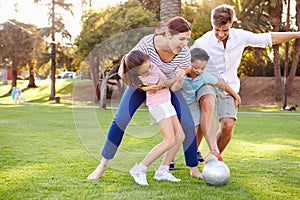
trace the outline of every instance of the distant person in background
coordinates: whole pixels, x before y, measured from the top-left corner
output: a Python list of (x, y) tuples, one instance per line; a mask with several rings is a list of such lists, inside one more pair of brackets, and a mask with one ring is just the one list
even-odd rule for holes
[(21, 91), (18, 86), (17, 88), (16, 86), (15, 91), (15, 96), (14, 100), (15, 104), (22, 103), (21, 96)]
[[(256, 47), (264, 47), (271, 46), (274, 44), (286, 42), (296, 38), (300, 38), (300, 32), (274, 32), (258, 34), (241, 29), (232, 28), (233, 23), (236, 19), (236, 15), (233, 7), (229, 5), (224, 4), (214, 8), (211, 12), (211, 18), (212, 30), (206, 33), (196, 40), (190, 49), (199, 48), (205, 49), (210, 57), (205, 71), (210, 73), (227, 83), (237, 94), (240, 88), (240, 81), (237, 75), (237, 70), (239, 66), (242, 56), (245, 47), (249, 46)], [(230, 141), (232, 136), (235, 121), (237, 118), (237, 109), (234, 102), (234, 98), (230, 95), (221, 95), (219, 89), (210, 85), (205, 85), (198, 90), (200, 99), (201, 109), (201, 129), (204, 135), (208, 134), (210, 123), (214, 115), (215, 107), (216, 109), (220, 124), (220, 128), (218, 132), (218, 142), (217, 142), (220, 153), (222, 153)]]
[(16, 89), (16, 87), (13, 87), (11, 92), (12, 102), (15, 103)]

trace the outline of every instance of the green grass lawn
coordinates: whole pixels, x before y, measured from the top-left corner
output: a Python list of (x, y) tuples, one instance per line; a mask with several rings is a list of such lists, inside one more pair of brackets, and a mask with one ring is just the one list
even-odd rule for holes
[[(101, 151), (107, 130), (116, 111), (115, 109), (102, 110), (92, 107), (80, 107), (68, 102), (59, 104), (43, 102), (36, 104), (25, 104), (13, 105), (1, 99), (0, 104), (0, 199), (144, 199), (248, 199), (299, 199), (300, 193), (300, 155), (299, 151), (300, 143), (300, 112), (256, 112), (261, 109), (255, 108), (241, 109), (238, 115), (233, 137), (228, 147), (223, 153), (223, 157), (231, 172), (230, 181), (224, 187), (214, 187), (206, 185), (204, 181), (195, 179), (190, 177), (188, 168), (184, 165), (184, 159), (181, 149), (176, 158), (178, 169), (172, 173), (183, 180), (179, 183), (161, 182), (153, 180), (154, 170), (159, 164), (159, 160), (155, 162), (147, 174), (149, 186), (145, 187), (137, 185), (127, 171), (136, 163), (140, 161), (147, 152), (161, 140), (161, 135), (156, 125), (149, 125), (151, 120), (147, 110), (139, 110), (129, 125), (121, 145), (115, 159), (110, 162), (110, 166), (100, 180), (90, 181), (86, 179), (87, 175), (95, 169), (99, 162)], [(200, 151), (207, 154), (207, 148), (204, 140)], [(40, 95), (38, 101), (46, 101), (47, 95)], [(67, 86), (70, 82), (66, 81), (62, 86)], [(33, 98), (27, 91), (27, 98)], [(201, 171), (203, 166), (198, 166)]]

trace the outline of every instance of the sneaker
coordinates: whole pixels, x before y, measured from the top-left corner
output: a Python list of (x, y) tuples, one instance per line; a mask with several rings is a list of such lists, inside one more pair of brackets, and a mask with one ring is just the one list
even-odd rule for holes
[(175, 161), (171, 161), (170, 166), (169, 164), (169, 169), (170, 171), (175, 170), (176, 170), (176, 162)]
[(207, 154), (204, 158), (204, 160), (206, 164), (211, 161), (214, 160), (218, 160), (218, 158), (211, 153)]
[(165, 170), (157, 170), (155, 173), (154, 179), (157, 180), (165, 180), (173, 182), (179, 182), (182, 180), (178, 178), (175, 178), (169, 171)]
[(146, 170), (142, 170), (138, 168), (140, 167), (136, 164), (133, 168), (131, 168), (129, 172), (130, 172), (130, 174), (134, 179), (136, 183), (140, 185), (144, 185), (146, 186), (148, 185), (146, 177)]
[(223, 162), (223, 158), (221, 157), (220, 153), (219, 153), (216, 151), (212, 151), (211, 154), (212, 154), (216, 157), (217, 157), (218, 160)]
[(206, 157), (205, 155), (204, 161), (205, 159), (205, 163), (207, 163), (213, 160), (218, 160), (223, 162), (223, 160), (220, 154), (216, 151), (211, 151)]
[(203, 156), (202, 156), (200, 151), (197, 151), (198, 164), (201, 165), (199, 164), (204, 164), (205, 162)]

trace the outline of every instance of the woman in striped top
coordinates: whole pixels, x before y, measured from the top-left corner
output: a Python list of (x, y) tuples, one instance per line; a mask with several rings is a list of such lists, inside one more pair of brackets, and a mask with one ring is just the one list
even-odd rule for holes
[[(176, 17), (167, 22), (167, 30), (161, 33), (152, 34), (144, 37), (132, 50), (139, 50), (149, 55), (150, 61), (156, 65), (165, 74), (167, 78), (172, 78), (176, 73), (176, 69), (180, 66), (184, 69), (188, 67), (190, 63), (190, 53), (187, 45), (191, 35), (191, 28), (188, 22), (183, 17)], [(110, 127), (104, 147), (102, 151), (102, 160), (98, 166), (88, 177), (88, 179), (96, 179), (100, 177), (107, 167), (108, 163), (108, 160), (113, 158), (120, 144), (124, 134), (125, 129), (135, 112), (146, 98), (146, 92), (136, 87), (128, 87), (125, 92), (120, 103), (118, 111)], [(171, 101), (175, 109), (185, 134), (185, 138), (183, 145), (186, 165), (190, 167), (190, 173), (193, 177), (202, 178), (202, 176), (198, 169), (197, 151), (195, 133), (192, 117), (181, 91), (174, 92), (171, 92)], [(151, 86), (151, 91), (156, 91), (162, 88), (158, 85)], [(122, 75), (121, 71), (118, 75)]]

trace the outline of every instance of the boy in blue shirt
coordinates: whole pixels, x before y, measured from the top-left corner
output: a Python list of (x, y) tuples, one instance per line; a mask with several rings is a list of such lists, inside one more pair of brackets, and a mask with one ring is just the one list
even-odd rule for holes
[[(192, 115), (195, 126), (197, 143), (198, 148), (203, 136), (200, 126), (200, 105), (199, 101), (201, 97), (197, 95), (197, 92), (202, 85), (209, 84), (214, 85), (224, 91), (231, 95), (235, 100), (236, 107), (239, 107), (241, 103), (241, 99), (239, 95), (230, 88), (224, 81), (220, 80), (216, 77), (204, 71), (204, 70), (209, 59), (209, 56), (206, 51), (200, 48), (195, 48), (191, 50), (191, 69), (189, 73), (187, 73), (184, 79), (182, 90), (183, 92)], [(209, 160), (216, 159), (223, 161), (221, 156), (217, 145), (216, 126), (215, 121), (209, 122), (201, 122), (210, 124), (209, 129), (207, 132), (207, 135), (205, 135), (206, 140), (210, 149), (210, 153), (208, 155), (205, 159), (205, 162), (208, 162)], [(198, 160), (199, 164), (203, 163), (203, 159), (200, 152), (198, 150)], [(212, 115), (215, 113), (211, 113)]]

